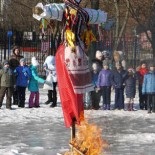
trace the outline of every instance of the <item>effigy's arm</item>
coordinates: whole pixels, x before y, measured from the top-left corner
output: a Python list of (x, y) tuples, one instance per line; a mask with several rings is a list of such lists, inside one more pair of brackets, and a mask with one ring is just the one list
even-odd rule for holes
[[(41, 20), (43, 18), (47, 19), (51, 19), (55, 20), (62, 21), (63, 17), (63, 14), (66, 8), (66, 7), (65, 3), (53, 3), (45, 5), (41, 4), (43, 3), (38, 3), (33, 9), (33, 17), (38, 20)], [(89, 24), (98, 24), (106, 22), (107, 18), (107, 13), (101, 10), (90, 9), (88, 8), (84, 8), (84, 9), (87, 13), (89, 17), (88, 25)]]

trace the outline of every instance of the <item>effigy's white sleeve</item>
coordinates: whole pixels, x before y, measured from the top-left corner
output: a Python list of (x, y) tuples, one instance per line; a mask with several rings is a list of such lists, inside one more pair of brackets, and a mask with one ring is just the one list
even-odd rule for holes
[[(64, 11), (66, 6), (65, 7), (65, 3), (54, 3), (48, 4), (44, 6), (43, 5), (42, 3), (39, 3), (35, 6), (38, 6), (42, 8), (44, 12), (40, 15), (33, 14), (33, 17), (37, 19), (38, 20), (40, 20), (42, 18), (48, 19), (52, 19), (60, 21), (62, 21)], [(88, 8), (84, 8), (84, 10), (88, 13), (89, 17), (89, 24), (98, 24), (106, 22), (107, 18), (107, 13), (101, 10), (90, 9)]]
[(101, 10), (90, 9), (88, 8), (84, 8), (84, 10), (88, 13), (89, 17), (89, 24), (100, 24), (106, 22), (107, 18), (107, 13)]
[(43, 5), (42, 3), (38, 3), (35, 7), (39, 7), (42, 8), (43, 12), (43, 13), (39, 15), (35, 14), (33, 14), (33, 17), (38, 20), (41, 20), (41, 18), (50, 19), (61, 21), (62, 21), (63, 15), (63, 13), (65, 9), (65, 3), (54, 3), (48, 4), (44, 6)]

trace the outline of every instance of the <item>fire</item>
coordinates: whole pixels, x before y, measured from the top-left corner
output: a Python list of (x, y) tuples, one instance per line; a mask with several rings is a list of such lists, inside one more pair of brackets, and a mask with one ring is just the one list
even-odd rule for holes
[(63, 155), (100, 155), (103, 153), (104, 147), (105, 149), (108, 145), (107, 142), (102, 139), (102, 131), (98, 126), (94, 124), (90, 124), (86, 121), (82, 121), (80, 126), (77, 126), (77, 130), (75, 138), (70, 142), (70, 145), (72, 150), (69, 152), (67, 152)]

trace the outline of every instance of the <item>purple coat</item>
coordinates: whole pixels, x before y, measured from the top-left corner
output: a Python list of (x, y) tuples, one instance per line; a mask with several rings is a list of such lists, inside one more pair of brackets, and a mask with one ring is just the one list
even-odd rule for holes
[(109, 70), (106, 70), (102, 69), (99, 74), (97, 83), (97, 87), (107, 86), (111, 86), (112, 85), (111, 80), (112, 73), (111, 70), (107, 69)]

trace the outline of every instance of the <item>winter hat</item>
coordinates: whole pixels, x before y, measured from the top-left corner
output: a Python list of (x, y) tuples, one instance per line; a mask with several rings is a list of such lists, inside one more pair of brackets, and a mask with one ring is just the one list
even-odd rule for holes
[(48, 65), (52, 65), (50, 64), (55, 65), (55, 57), (51, 55), (50, 55), (46, 58), (45, 63)]
[(4, 65), (9, 64), (9, 61), (8, 60), (4, 60), (3, 65), (6, 66)]
[(20, 64), (22, 62), (26, 62), (26, 59), (25, 58), (21, 58), (20, 60)]
[(39, 63), (36, 59), (36, 57), (32, 57), (31, 62), (32, 65), (35, 66), (39, 66)]
[(96, 58), (98, 59), (102, 59), (103, 55), (103, 53), (101, 51), (97, 50), (96, 53)]

